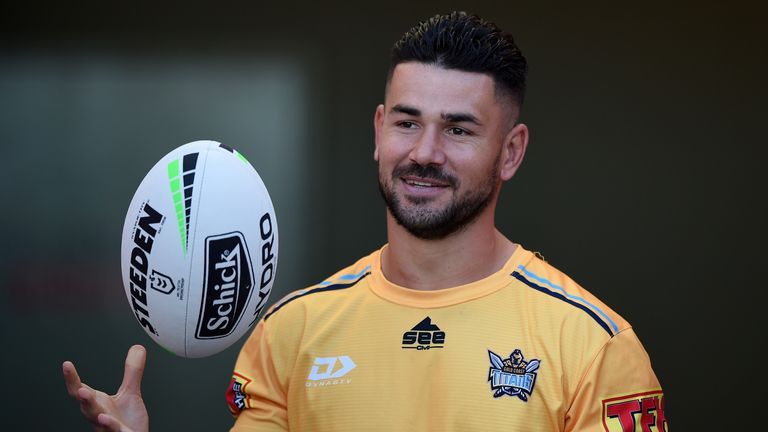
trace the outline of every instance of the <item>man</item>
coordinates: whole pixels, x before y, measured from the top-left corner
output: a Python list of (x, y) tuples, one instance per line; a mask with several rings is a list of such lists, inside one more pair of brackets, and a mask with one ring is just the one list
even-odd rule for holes
[[(376, 108), (374, 159), (378, 162), (380, 190), (387, 205), (388, 244), (317, 285), (288, 295), (267, 312), (241, 350), (227, 395), (231, 412), (238, 417), (233, 430), (291, 431), (431, 430), (598, 431), (666, 430), (663, 395), (648, 357), (628, 323), (562, 273), (495, 230), (494, 213), (502, 183), (512, 178), (522, 162), (528, 142), (528, 128), (518, 121), (525, 89), (526, 61), (510, 36), (477, 17), (457, 13), (434, 17), (410, 30), (394, 47), (383, 104)], [(113, 398), (82, 385), (71, 363), (63, 365), (70, 394), (80, 400), (83, 413), (99, 428), (110, 430), (147, 429), (147, 418), (139, 390), (145, 355), (142, 347), (133, 347), (128, 354), (124, 384)]]

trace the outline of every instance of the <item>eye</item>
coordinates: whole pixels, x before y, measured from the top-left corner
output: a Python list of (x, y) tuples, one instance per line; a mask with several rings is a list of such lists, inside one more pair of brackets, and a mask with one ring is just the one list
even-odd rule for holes
[(452, 135), (459, 136), (466, 136), (471, 135), (471, 132), (470, 132), (465, 129), (458, 127), (452, 127), (448, 129), (448, 133)]
[(406, 129), (413, 129), (417, 127), (416, 123), (415, 123), (411, 121), (401, 121), (395, 124), (398, 125), (396, 126)]

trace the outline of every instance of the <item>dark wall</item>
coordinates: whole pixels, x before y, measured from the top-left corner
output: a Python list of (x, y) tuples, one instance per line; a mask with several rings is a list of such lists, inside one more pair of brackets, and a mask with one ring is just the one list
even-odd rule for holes
[[(242, 3), (159, 5), (153, 3), (10, 6), (0, 19), (0, 142), (1, 178), (0, 313), (5, 343), (0, 365), (5, 380), (2, 429), (81, 430), (88, 427), (64, 389), (60, 368), (62, 360), (73, 359), (87, 382), (113, 392), (119, 384), (124, 352), (133, 343), (144, 343), (150, 350), (144, 388), (154, 430), (225, 430), (231, 422), (222, 396), (240, 343), (215, 357), (199, 360), (177, 359), (156, 346), (135, 323), (124, 299), (119, 274), (119, 233), (131, 194), (148, 168), (171, 148), (198, 138), (218, 138), (242, 150), (262, 174), (273, 195), (283, 235), (280, 271), (272, 298), (316, 282), (385, 242), (384, 209), (376, 190), (372, 124), (374, 106), (381, 100), (389, 46), (410, 26), (434, 13), (467, 8), (511, 31), (530, 62), (529, 90), (523, 118), (533, 133), (522, 171), (504, 188), (497, 224), (508, 237), (542, 254), (629, 320), (643, 341), (667, 395), (667, 418), (678, 430), (747, 430), (759, 425), (765, 380), (759, 360), (764, 346), (766, 180), (765, 176), (766, 55), (765, 8), (737, 2), (639, 3), (626, 4), (454, 2), (427, 1), (416, 4), (380, 4), (351, 7), (311, 2), (302, 5)], [(285, 89), (261, 99), (236, 86), (253, 75), (268, 80), (284, 77), (279, 66), (294, 72)], [(301, 148), (269, 150), (288, 133)], [(272, 168), (279, 153), (288, 162)], [(248, 112), (248, 101), (261, 108)]]

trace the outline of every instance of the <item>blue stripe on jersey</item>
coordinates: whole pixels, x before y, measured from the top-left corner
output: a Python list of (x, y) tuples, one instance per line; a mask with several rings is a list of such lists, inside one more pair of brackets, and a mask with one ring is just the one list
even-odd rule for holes
[(304, 296), (319, 292), (329, 291), (349, 288), (355, 285), (362, 280), (367, 276), (372, 273), (368, 272), (363, 274), (356, 280), (352, 282), (343, 284), (334, 284), (326, 286), (322, 286), (314, 289), (305, 290), (277, 305), (269, 313), (265, 315), (263, 319), (266, 321), (269, 317), (280, 309), (287, 304), (294, 300)]
[(530, 281), (517, 271), (514, 271), (511, 275), (530, 287), (550, 296), (554, 297), (581, 309), (587, 313), (612, 337), (614, 336), (607, 324), (590, 309), (584, 305), (581, 304), (567, 298), (562, 294), (552, 291), (547, 288), (538, 285)]
[(616, 333), (618, 332), (618, 328), (614, 321), (609, 318), (600, 308), (586, 300), (575, 295), (568, 294), (562, 287), (555, 284), (546, 279), (539, 276), (527, 269), (522, 265), (518, 265), (518, 267), (526, 276), (560, 291), (567, 297), (585, 304), (598, 313), (608, 322)]
[[(340, 276), (337, 280), (354, 280), (360, 278), (362, 275), (370, 270), (370, 265), (368, 265), (360, 272), (356, 274), (348, 274)], [(324, 281), (319, 284), (320, 285), (329, 285), (334, 283), (331, 281)]]

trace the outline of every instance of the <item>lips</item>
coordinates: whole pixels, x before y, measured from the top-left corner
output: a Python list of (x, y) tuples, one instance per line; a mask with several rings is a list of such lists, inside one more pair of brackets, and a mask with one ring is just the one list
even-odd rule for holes
[(401, 180), (410, 186), (418, 188), (444, 188), (450, 186), (448, 183), (429, 178), (424, 178), (418, 177), (408, 176), (406, 177), (402, 177)]

